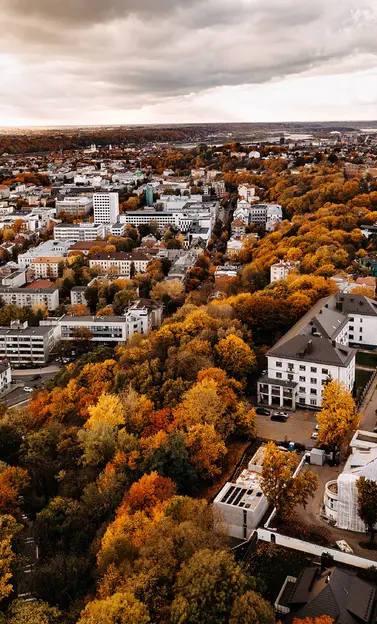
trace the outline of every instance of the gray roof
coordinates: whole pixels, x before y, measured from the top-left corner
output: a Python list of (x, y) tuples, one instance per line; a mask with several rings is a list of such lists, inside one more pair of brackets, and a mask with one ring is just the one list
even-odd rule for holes
[(8, 326), (0, 326), (0, 335), (2, 336), (6, 335), (15, 336), (19, 336), (23, 335), (25, 336), (29, 336), (35, 335), (42, 336), (50, 332), (52, 328), (51, 326), (42, 326), (34, 327), (30, 326), (26, 328), (11, 328)]
[(14, 294), (20, 294), (18, 293), (25, 294), (51, 294), (58, 290), (58, 289), (54, 287), (44, 288), (36, 288), (10, 287), (6, 287), (0, 286), (0, 293), (7, 294), (5, 293)]
[(339, 306), (341, 306), (342, 312), (343, 312), (349, 315), (352, 314), (357, 314), (369, 316), (377, 316), (377, 302), (367, 296), (350, 293), (351, 294), (342, 294), (340, 293), (336, 295), (336, 300)]
[(302, 619), (307, 617), (314, 618), (325, 614), (331, 616), (339, 624), (361, 624), (359, 622), (370, 623), (376, 600), (376, 588), (368, 583), (360, 579), (355, 575), (337, 568), (320, 573), (319, 568), (306, 568), (300, 575), (296, 583), (289, 600), (290, 605), (307, 603), (300, 610), (295, 612), (295, 617)]
[(66, 322), (88, 325), (93, 324), (104, 324), (104, 322), (121, 323), (127, 323), (125, 316), (102, 316), (104, 317), (96, 316), (72, 316), (66, 315), (60, 320), (60, 324), (64, 324)]
[(356, 354), (356, 350), (331, 341), (327, 338), (320, 336), (300, 335), (295, 336), (281, 344), (277, 343), (267, 354), (269, 356), (275, 356), (290, 359), (344, 367), (347, 367)]

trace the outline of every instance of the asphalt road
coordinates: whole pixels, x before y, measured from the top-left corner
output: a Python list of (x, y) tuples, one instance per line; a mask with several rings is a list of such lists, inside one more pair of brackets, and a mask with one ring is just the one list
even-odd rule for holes
[[(56, 371), (44, 373), (39, 373), (38, 370), (34, 370), (31, 374), (26, 371), (13, 371), (17, 373), (28, 373), (14, 376), (12, 371), (12, 375), (17, 384), (14, 390), (5, 397), (0, 400), (6, 407), (12, 407), (18, 405), (25, 404), (31, 399), (31, 393), (26, 393), (23, 389), (23, 387), (42, 388), (44, 383), (54, 377), (56, 373)], [(38, 374), (42, 374), (42, 378), (37, 380), (32, 380), (33, 377)]]
[(298, 409), (296, 412), (289, 412), (289, 418), (287, 422), (279, 422), (271, 421), (269, 417), (258, 415), (258, 436), (265, 439), (281, 442), (285, 440), (303, 444), (308, 450), (315, 446), (316, 441), (311, 439), (311, 435), (315, 429), (316, 423), (316, 411)]

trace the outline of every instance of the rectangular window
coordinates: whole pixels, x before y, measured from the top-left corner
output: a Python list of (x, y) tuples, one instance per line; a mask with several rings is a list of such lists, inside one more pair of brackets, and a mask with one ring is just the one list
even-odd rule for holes
[(300, 392), (304, 393), (305, 391), (305, 387), (299, 387), (299, 392)]
[(349, 321), (352, 322), (354, 321), (354, 317), (349, 317)]
[(310, 405), (313, 406), (317, 406), (317, 400), (315, 399), (310, 399)]
[(317, 395), (317, 389), (315, 389), (311, 388), (310, 390), (310, 394), (313, 395)]
[(328, 375), (329, 372), (328, 369), (322, 369), (322, 374)]
[(317, 380), (314, 378), (310, 378), (310, 383), (315, 384), (317, 383)]
[(304, 382), (305, 384), (306, 378), (304, 376), (300, 376), (299, 379), (300, 382)]
[(298, 402), (301, 404), (305, 404), (305, 398), (303, 397), (299, 397)]
[(354, 338), (354, 336), (350, 334), (349, 337), (350, 340), (353, 340)]
[(315, 367), (311, 367), (311, 372), (313, 373), (317, 372), (317, 368)]
[(360, 332), (363, 332), (363, 328), (361, 326), (359, 329)]
[(293, 381), (294, 377), (294, 375), (292, 374), (288, 374), (288, 379), (289, 381)]
[(302, 365), (300, 365), (299, 369), (300, 371), (304, 371), (306, 370), (306, 366)]
[(276, 378), (281, 379), (282, 379), (282, 373), (278, 372), (276, 374)]
[(276, 361), (276, 367), (281, 368), (282, 366), (282, 362)]
[(354, 330), (354, 326), (349, 326), (349, 330), (353, 331)]

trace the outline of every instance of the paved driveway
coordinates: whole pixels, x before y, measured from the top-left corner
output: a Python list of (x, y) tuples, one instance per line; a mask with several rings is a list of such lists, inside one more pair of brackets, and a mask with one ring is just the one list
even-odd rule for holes
[(258, 415), (258, 436), (261, 438), (280, 442), (286, 440), (296, 442), (304, 445), (309, 449), (314, 447), (316, 441), (311, 439), (311, 435), (315, 428), (316, 422), (316, 412), (308, 410), (298, 410), (295, 412), (289, 412), (289, 418), (287, 422), (283, 423), (271, 421), (269, 417)]

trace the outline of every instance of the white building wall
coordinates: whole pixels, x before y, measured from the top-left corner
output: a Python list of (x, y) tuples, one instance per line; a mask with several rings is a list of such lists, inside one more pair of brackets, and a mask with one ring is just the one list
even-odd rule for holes
[(117, 222), (119, 217), (119, 194), (112, 192), (110, 193), (94, 193), (93, 198), (94, 222), (102, 224), (112, 224)]
[(348, 317), (349, 322), (348, 323), (349, 339), (350, 343), (369, 346), (377, 346), (377, 317), (357, 314), (350, 314)]

